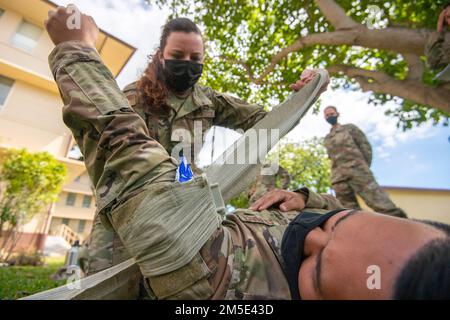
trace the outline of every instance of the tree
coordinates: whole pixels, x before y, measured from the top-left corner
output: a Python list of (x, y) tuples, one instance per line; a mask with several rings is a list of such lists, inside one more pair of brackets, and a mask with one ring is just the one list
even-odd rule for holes
[[(4, 234), (4, 238), (0, 246), (0, 252), (2, 252), (4, 260), (8, 258), (18, 241), (17, 233), (20, 226), (27, 222), (37, 213), (41, 211), (49, 204), (56, 200), (66, 176), (66, 167), (60, 163), (52, 156), (46, 152), (34, 153), (22, 149), (20, 150), (8, 150), (2, 156), (2, 163), (0, 171), (0, 237)], [(2, 232), (6, 226), (7, 232)]]
[[(331, 187), (331, 163), (329, 159), (325, 148), (323, 145), (323, 140), (318, 138), (313, 138), (300, 143), (282, 143), (278, 150), (279, 164), (289, 172), (292, 178), (289, 187), (290, 190), (295, 190), (305, 186), (316, 192), (323, 193), (328, 192)], [(273, 152), (268, 158), (273, 158)]]
[(171, 8), (174, 16), (191, 16), (204, 27), (209, 54), (206, 64), (206, 83), (217, 90), (234, 92), (242, 97), (260, 103), (269, 99), (284, 100), (289, 92), (288, 84), (295, 81), (305, 67), (326, 67), (334, 77), (333, 86), (342, 88), (372, 92), (369, 102), (376, 104), (383, 104), (391, 100), (398, 101), (398, 107), (386, 112), (397, 118), (399, 127), (407, 129), (431, 119), (434, 124), (442, 123), (448, 126), (450, 114), (450, 83), (438, 84), (433, 79), (435, 73), (425, 66), (424, 47), (430, 34), (435, 31), (437, 18), (446, 0), (419, 0), (415, 1), (399, 0), (343, 0), (338, 2), (331, 0), (255, 0), (205, 0), (201, 1), (179, 0), (147, 0), (150, 4), (165, 5)]
[[(331, 187), (331, 164), (322, 140), (318, 138), (313, 138), (300, 143), (288, 143), (280, 142), (280, 145), (273, 150), (268, 156), (268, 162), (278, 161), (279, 165), (288, 171), (291, 176), (291, 180), (288, 189), (295, 190), (305, 186), (316, 192), (323, 193), (328, 192)], [(231, 205), (236, 208), (248, 208), (249, 204), (249, 193), (246, 191), (230, 201)], [(280, 188), (280, 182), (278, 178), (275, 187)], [(254, 181), (250, 188), (254, 188)]]

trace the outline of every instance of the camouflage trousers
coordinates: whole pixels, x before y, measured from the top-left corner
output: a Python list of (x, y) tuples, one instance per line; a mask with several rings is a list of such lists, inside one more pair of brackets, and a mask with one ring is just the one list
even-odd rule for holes
[(337, 182), (332, 185), (338, 199), (345, 208), (360, 209), (360, 207), (356, 195), (360, 196), (370, 208), (377, 212), (399, 217), (408, 217), (402, 209), (397, 207), (392, 201), (387, 194), (378, 184), (370, 170), (355, 170), (347, 180)]

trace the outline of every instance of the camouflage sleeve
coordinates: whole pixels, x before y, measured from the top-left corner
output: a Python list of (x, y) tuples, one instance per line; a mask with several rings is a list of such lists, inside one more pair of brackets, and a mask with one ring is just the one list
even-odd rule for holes
[(280, 177), (280, 186), (282, 189), (286, 189), (289, 187), (291, 180), (292, 177), (291, 176), (287, 170), (281, 166), (279, 166), (278, 176)]
[(267, 114), (263, 107), (255, 104), (251, 104), (243, 100), (227, 94), (215, 92), (211, 89), (208, 95), (214, 105), (216, 112), (215, 111), (214, 125), (226, 127), (232, 129), (241, 129), (245, 131), (253, 126)]
[(305, 208), (318, 209), (333, 210), (337, 209), (344, 208), (342, 204), (340, 203), (338, 199), (328, 194), (318, 194), (305, 187), (294, 191), (302, 194), (306, 196)]
[(146, 106), (141, 101), (136, 84), (136, 82), (128, 84), (125, 88), (124, 86), (123, 92), (127, 99), (131, 107), (140, 117), (146, 121), (146, 117), (144, 107)]
[(450, 43), (445, 41), (445, 32), (435, 32), (430, 36), (426, 45), (425, 52), (427, 59), (428, 64), (431, 69), (439, 69), (445, 66), (450, 63)]
[(365, 134), (356, 126), (352, 124), (349, 124), (348, 127), (351, 135), (356, 144), (360, 150), (369, 167), (371, 166), (372, 158), (372, 149), (370, 144)]
[[(87, 171), (94, 186), (98, 211), (126, 198), (131, 192), (146, 182), (152, 181), (157, 176), (164, 175), (160, 170), (174, 171), (174, 166), (170, 157), (161, 145), (149, 137), (146, 123), (130, 107), (127, 99), (118, 87), (112, 74), (102, 62), (97, 50), (80, 41), (69, 41), (60, 44), (53, 50), (49, 57), (49, 64), (59, 89), (64, 104), (63, 111), (63, 120), (72, 132), (84, 157)], [(151, 161), (146, 155), (151, 154)], [(133, 171), (129, 166), (133, 163)], [(158, 166), (158, 170), (151, 170)]]

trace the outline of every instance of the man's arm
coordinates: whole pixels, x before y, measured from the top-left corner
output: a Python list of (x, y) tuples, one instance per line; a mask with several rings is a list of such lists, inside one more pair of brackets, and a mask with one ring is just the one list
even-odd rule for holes
[(348, 126), (350, 133), (353, 139), (360, 150), (369, 167), (371, 166), (372, 158), (372, 149), (370, 144), (365, 134), (356, 126), (352, 124), (348, 124), (347, 126)]
[(326, 194), (318, 194), (305, 187), (294, 192), (278, 189), (273, 190), (267, 193), (253, 204), (250, 207), (251, 210), (261, 211), (269, 208), (274, 205), (278, 205), (281, 211), (301, 210), (305, 208), (331, 210), (343, 208), (342, 204), (333, 196)]
[(56, 45), (49, 57), (49, 63), (64, 103), (63, 112), (63, 120), (72, 132), (85, 159), (85, 164), (94, 187), (99, 211), (117, 202), (125, 199), (137, 187), (167, 174), (166, 179), (174, 179), (176, 167), (163, 147), (149, 137), (145, 122), (130, 107), (128, 101), (117, 85), (111, 73), (103, 63), (94, 45), (98, 29), (91, 17), (82, 15), (83, 30), (68, 30), (65, 26), (68, 15), (63, 7), (59, 7), (57, 12), (52, 14), (46, 26), (50, 36)]
[(430, 37), (427, 43), (426, 47), (425, 52), (427, 59), (428, 64), (430, 68), (436, 70), (444, 67), (450, 63), (450, 55), (449, 51), (450, 47), (450, 44), (445, 42), (445, 32), (434, 32)]
[(266, 115), (266, 111), (260, 106), (255, 104), (251, 104), (243, 100), (227, 94), (219, 93), (209, 88), (205, 88), (207, 95), (212, 102), (215, 108), (215, 112), (214, 125), (226, 127), (232, 129), (241, 129), (245, 131), (253, 126)]
[(312, 191), (304, 186), (303, 188), (296, 190), (296, 192), (305, 195), (306, 199), (305, 202), (305, 208), (309, 208), (329, 210), (333, 210), (343, 208), (343, 206), (338, 199), (331, 195), (323, 193), (320, 194)]

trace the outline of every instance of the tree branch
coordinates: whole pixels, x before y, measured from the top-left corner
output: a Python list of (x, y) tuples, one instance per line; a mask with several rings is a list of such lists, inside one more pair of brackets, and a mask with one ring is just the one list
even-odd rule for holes
[(350, 17), (346, 15), (345, 11), (333, 0), (316, 0), (315, 2), (324, 16), (331, 24), (336, 30), (348, 29), (357, 28), (366, 28), (360, 24), (355, 21)]
[(425, 31), (411, 30), (400, 28), (388, 28), (380, 30), (374, 30), (357, 28), (355, 29), (343, 30), (331, 32), (318, 33), (299, 38), (293, 43), (283, 49), (273, 56), (269, 64), (258, 77), (254, 75), (250, 67), (243, 61), (223, 56), (220, 57), (234, 63), (242, 65), (246, 70), (251, 82), (261, 85), (266, 77), (272, 72), (277, 64), (290, 53), (298, 51), (306, 47), (317, 45), (341, 45), (360, 46), (368, 48), (381, 49), (402, 53), (405, 55), (411, 54), (420, 55), (423, 53), (428, 34), (432, 31)]
[(444, 111), (450, 113), (450, 91), (446, 88), (441, 86), (433, 87), (424, 84), (419, 80), (410, 80), (412, 79), (399, 80), (395, 79), (383, 72), (377, 71), (367, 70), (350, 66), (342, 65), (336, 65), (327, 69), (332, 74), (341, 73), (353, 78), (358, 82), (363, 91), (372, 91), (376, 93), (392, 95), (424, 105), (439, 109)]
[(424, 69), (424, 65), (419, 56), (414, 54), (412, 54), (406, 53), (408, 54), (403, 54), (403, 57), (408, 66), (408, 72), (407, 79), (410, 80), (421, 80), (423, 75)]

